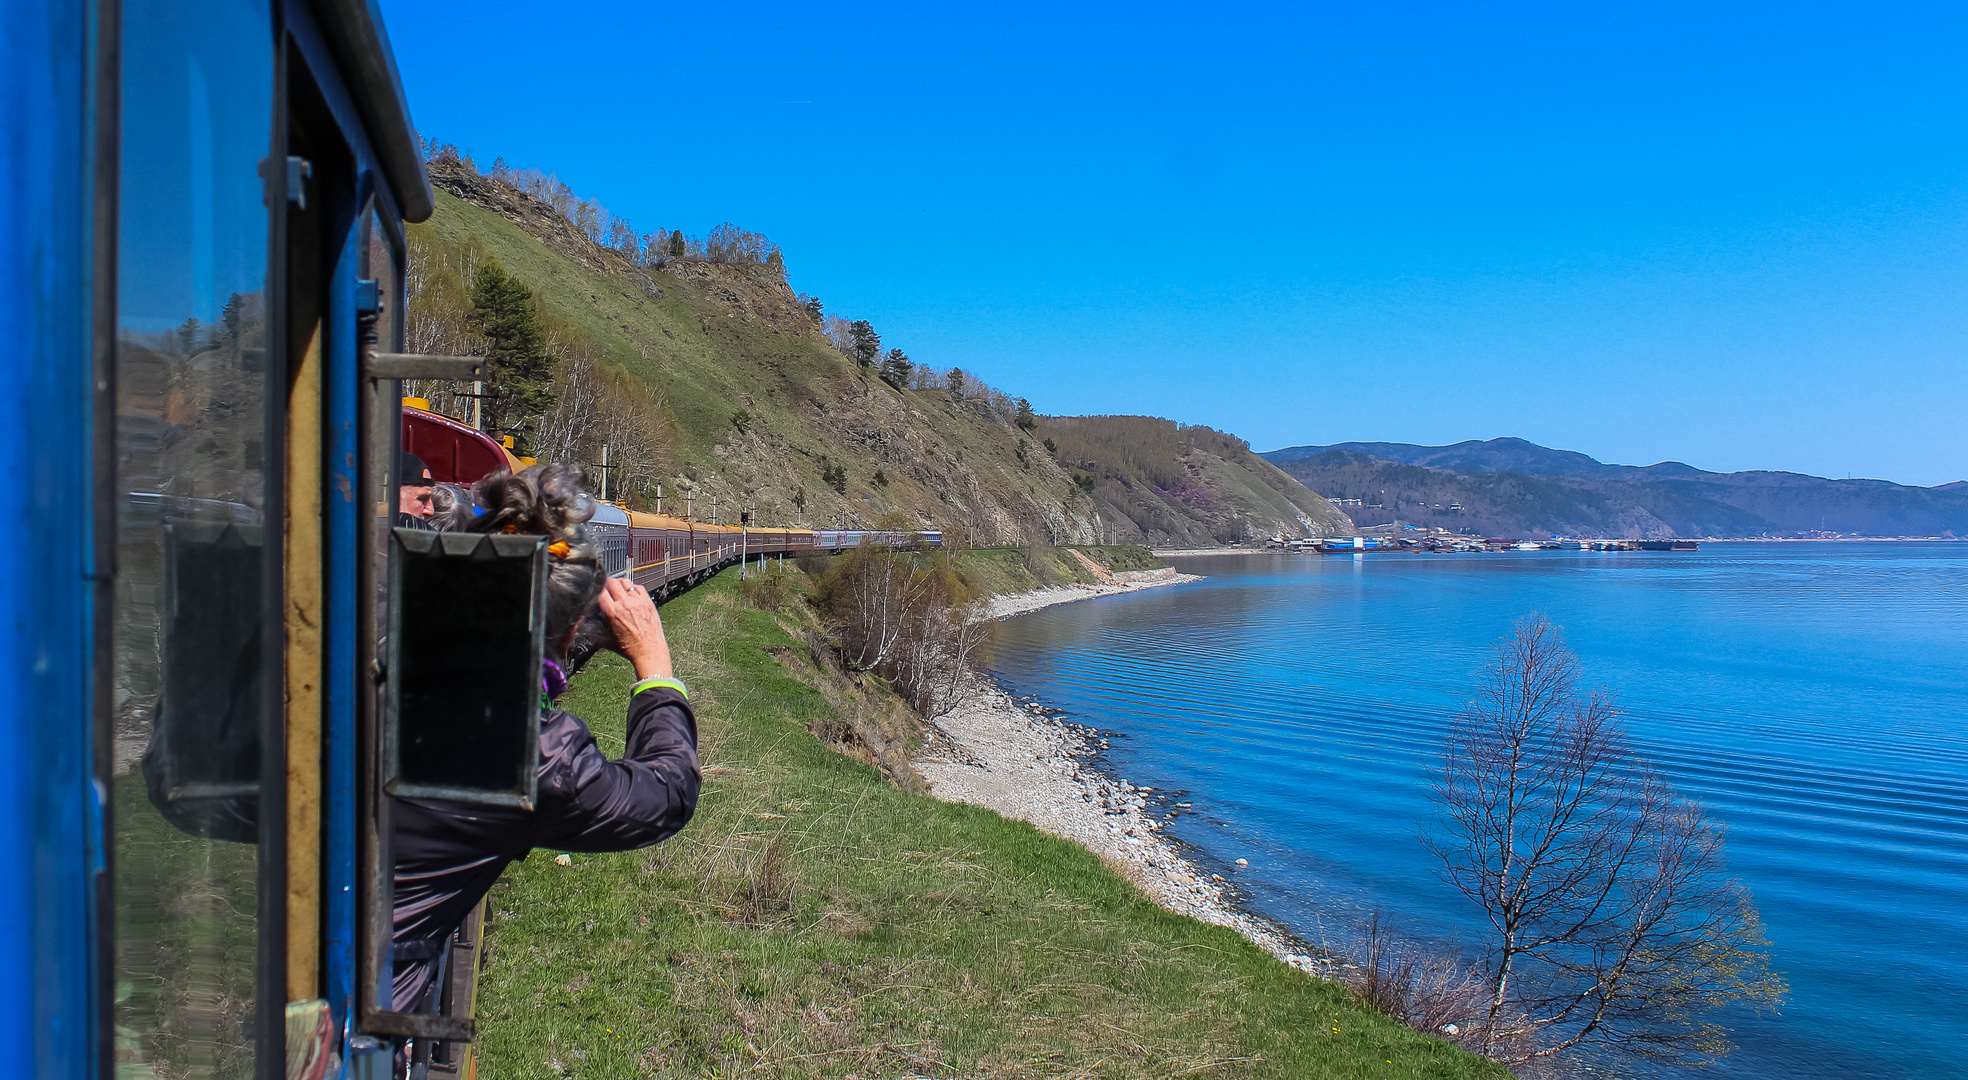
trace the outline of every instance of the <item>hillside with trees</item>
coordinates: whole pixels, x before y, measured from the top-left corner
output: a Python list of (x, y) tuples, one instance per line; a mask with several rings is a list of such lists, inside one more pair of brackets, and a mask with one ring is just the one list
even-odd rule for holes
[(633, 506), (729, 521), (745, 506), (761, 521), (941, 529), (959, 546), (1195, 542), (1274, 532), (1336, 517), (1310, 492), (1278, 493), (1282, 475), (1254, 479), (1248, 449), (1163, 448), (1185, 476), (1117, 464), (1091, 486), (1044, 447), (1032, 406), (961, 370), (920, 363), (866, 319), (830, 313), (819, 298), (793, 291), (781, 250), (765, 237), (727, 223), (700, 237), (673, 228), (641, 232), (551, 176), (495, 164), (488, 174), (449, 147), (430, 144), (427, 164), (438, 202), (432, 220), (409, 228), (409, 306), (404, 325), (409, 352), (486, 355), (491, 378), (485, 385), (424, 383), (405, 387), (440, 411), (510, 436), (524, 456), (586, 463), (594, 486)]
[[(790, 289), (779, 250), (762, 237), (728, 224), (699, 239), (669, 229), (638, 235), (595, 205), (574, 199), (555, 180), (498, 168), (489, 176), (442, 149), (428, 163), (439, 206), (430, 222), (410, 228), (410, 296), (406, 345), (411, 351), (487, 355), (494, 370), (484, 398), (473, 398), (471, 384), (423, 384), (405, 388), (452, 416), (479, 417), (533, 457), (584, 462), (594, 486), (639, 507), (729, 521), (751, 506), (760, 521), (943, 529), (959, 544), (1098, 543), (1103, 531), (1092, 500), (1043, 454), (1032, 453), (1014, 400), (971, 377), (915, 365), (897, 348), (884, 357), (872, 326), (859, 320), (836, 347), (820, 302)], [(548, 379), (502, 378), (501, 360), (545, 354)], [(516, 293), (529, 318), (511, 317)], [(506, 370), (533, 376), (539, 369), (508, 364)]]
[(1247, 441), (1214, 429), (1143, 416), (1035, 417), (1034, 433), (1051, 457), (1097, 505), (1116, 542), (1136, 542), (1159, 546), (1195, 546), (1266, 539), (1274, 536), (1351, 535), (1355, 524), (1326, 500), (1251, 450)]

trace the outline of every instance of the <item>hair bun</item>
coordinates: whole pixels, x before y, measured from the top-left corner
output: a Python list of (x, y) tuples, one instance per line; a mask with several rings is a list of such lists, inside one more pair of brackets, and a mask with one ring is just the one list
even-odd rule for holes
[(510, 531), (547, 536), (550, 542), (563, 541), (578, 549), (591, 543), (584, 525), (595, 514), (595, 504), (584, 490), (584, 470), (576, 464), (550, 463), (536, 466), (519, 475), (501, 471), (480, 480), (475, 487), (478, 503), (486, 511), (469, 526), (476, 531)]
[(596, 546), (585, 523), (594, 516), (596, 505), (584, 490), (584, 470), (575, 464), (552, 463), (537, 465), (518, 475), (503, 471), (486, 477), (475, 485), (476, 501), (485, 510), (466, 527), (476, 532), (509, 532), (544, 536), (553, 558), (548, 559), (546, 630), (550, 650), (556, 649), (564, 636), (592, 608), (607, 582)]

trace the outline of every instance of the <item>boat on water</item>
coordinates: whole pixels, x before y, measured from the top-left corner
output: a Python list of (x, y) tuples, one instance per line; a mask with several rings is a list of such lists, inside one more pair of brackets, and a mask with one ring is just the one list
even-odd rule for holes
[(1648, 551), (1692, 551), (1699, 550), (1699, 544), (1691, 540), (1642, 540), (1637, 542), (1638, 549)]

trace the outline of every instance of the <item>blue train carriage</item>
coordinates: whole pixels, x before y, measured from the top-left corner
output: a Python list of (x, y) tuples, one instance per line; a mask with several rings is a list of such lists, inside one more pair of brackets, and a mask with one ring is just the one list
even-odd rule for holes
[[(432, 735), (411, 702), (434, 672), (426, 641), (444, 573), (477, 574), (502, 606), (486, 628), (524, 645), (538, 554), (530, 538), (506, 538), (474, 552), (390, 532), (402, 378), (469, 378), (469, 361), (402, 356), (403, 222), (426, 219), (434, 205), (382, 22), (368, 0), (83, 0), (9, 6), (0, 40), (0, 309), (10, 333), (4, 399), (18, 444), (16, 552), (6, 571), (1, 723), (13, 749), (0, 776), (0, 954), (0, 1076), (48, 1078), (382, 1076), (396, 1047), (420, 1045), (436, 1076), (459, 1071), (473, 1026), (452, 1002), (416, 1013), (391, 1010), (387, 791), (441, 791), (493, 801), (527, 800), (522, 762), (498, 762), (493, 774), (437, 773), (411, 750)], [(511, 725), (535, 722), (509, 684), (480, 703)]]
[(850, 549), (866, 545), (878, 545), (897, 548), (926, 547), (942, 547), (942, 535), (940, 530), (901, 531), (897, 530), (820, 530), (815, 533), (814, 545), (817, 549), (834, 554), (843, 553)]
[[(15, 750), (0, 773), (0, 856), (13, 871), (0, 880), (0, 1076), (383, 1077), (401, 1051), (435, 1076), (469, 1073), (474, 922), (454, 937), (438, 994), (414, 1010), (391, 1007), (389, 793), (530, 805), (540, 647), (538, 539), (393, 530), (399, 451), (417, 451), (444, 481), (527, 465), (486, 436), (400, 399), (402, 378), (471, 379), (475, 360), (402, 355), (403, 227), (434, 208), (385, 33), (373, 5), (355, 0), (94, 0), (73, 4), (11, 4), (1, 42), (0, 308), (15, 346), (3, 365), (25, 521), (6, 582), (0, 721)], [(611, 568), (674, 593), (749, 555), (940, 540), (934, 536), (710, 525), (601, 506), (595, 523)], [(510, 754), (457, 755), (461, 717), (502, 726)], [(458, 652), (514, 658), (467, 672), (444, 666)]]

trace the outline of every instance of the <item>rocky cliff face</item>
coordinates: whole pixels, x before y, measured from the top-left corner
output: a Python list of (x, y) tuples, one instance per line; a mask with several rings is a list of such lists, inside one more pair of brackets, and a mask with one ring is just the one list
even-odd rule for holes
[(1085, 485), (1099, 505), (1111, 543), (1139, 542), (1155, 546), (1197, 546), (1285, 537), (1353, 534), (1356, 525), (1331, 504), (1258, 455), (1241, 438), (1203, 426), (1184, 426), (1165, 419), (1140, 416), (1042, 417), (1035, 434), (1046, 439), (1056, 459)]
[(583, 328), (595, 349), (654, 388), (675, 418), (681, 465), (675, 484), (666, 484), (665, 510), (680, 511), (679, 490), (691, 490), (696, 516), (732, 520), (739, 505), (756, 507), (755, 522), (866, 525), (897, 517), (980, 544), (1101, 543), (1107, 534), (1092, 499), (1027, 435), (981, 400), (956, 398), (945, 390), (897, 390), (833, 350), (776, 267), (677, 259), (655, 268), (639, 267), (588, 239), (551, 208), (524, 192), (451, 163), (433, 163), (430, 177), (441, 195), (431, 228), (448, 243), (473, 238), (541, 296), (550, 309)]

